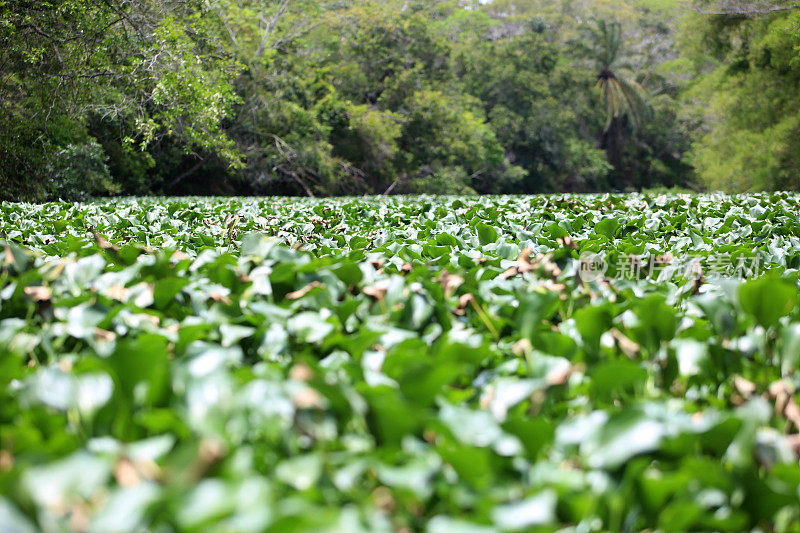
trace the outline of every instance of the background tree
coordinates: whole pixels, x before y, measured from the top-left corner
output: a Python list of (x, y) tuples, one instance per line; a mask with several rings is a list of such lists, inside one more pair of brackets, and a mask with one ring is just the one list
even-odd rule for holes
[(0, 117), (7, 126), (0, 133), (0, 195), (6, 199), (86, 198), (106, 194), (275, 194), (308, 195), (443, 192), (457, 193), (588, 191), (704, 186), (731, 190), (797, 188), (798, 62), (798, 3), (786, 1), (576, 0), (411, 1), (403, 0), (162, 0), (89, 2), (85, 0), (2, 0), (0, 17)]
[[(156, 144), (167, 138), (181, 146), (185, 154), (196, 149), (215, 151), (230, 164), (236, 165), (239, 159), (232, 142), (222, 133), (221, 122), (237, 99), (230, 83), (238, 68), (216, 47), (203, 2), (154, 0), (133, 3), (111, 0), (101, 3), (72, 0), (35, 1), (4, 0), (0, 14), (0, 117), (9, 127), (0, 134), (0, 175), (4, 181), (1, 194), (7, 197), (38, 197), (62, 193), (70, 188), (63, 183), (67, 174), (58, 170), (64, 151), (98, 158), (97, 165), (102, 165), (107, 154), (95, 149), (89, 121), (113, 121), (117, 126), (116, 138), (123, 152)], [(116, 192), (102, 180), (94, 181), (88, 193)]]
[(539, 17), (527, 19), (526, 27), (517, 27), (511, 35), (501, 38), (485, 37), (496, 35), (498, 23), (490, 24), (484, 36), (476, 36), (470, 27), (463, 28), (464, 36), (453, 59), (456, 71), (466, 91), (481, 101), (490, 124), (511, 161), (526, 171), (524, 180), (511, 186), (515, 192), (543, 192), (555, 190), (598, 190), (604, 188), (609, 167), (602, 152), (595, 147), (595, 137), (602, 120), (599, 102), (591, 89), (591, 76), (582, 69), (577, 69), (560, 52), (560, 47), (546, 39), (546, 25)]
[(686, 113), (701, 125), (694, 135), (690, 159), (705, 185), (711, 188), (738, 191), (800, 188), (800, 146), (796, 141), (800, 131), (800, 13), (796, 2), (695, 2), (693, 13), (687, 18), (682, 42), (684, 55), (690, 59), (695, 80), (685, 91)]
[(606, 112), (606, 120), (600, 138), (600, 147), (606, 150), (609, 162), (614, 168), (612, 183), (618, 189), (633, 187), (636, 183), (631, 168), (626, 165), (625, 156), (626, 142), (635, 142), (636, 131), (648, 117), (649, 110), (644, 89), (635, 80), (618, 74), (622, 48), (624, 44), (621, 25), (617, 22), (609, 22), (597, 19), (585, 28), (588, 45), (589, 58), (593, 61), (597, 72), (597, 87), (601, 92)]

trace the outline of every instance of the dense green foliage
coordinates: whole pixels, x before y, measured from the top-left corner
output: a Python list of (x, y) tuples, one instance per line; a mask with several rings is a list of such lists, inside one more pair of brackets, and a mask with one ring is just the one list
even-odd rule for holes
[(0, 11), (0, 198), (7, 200), (79, 199), (93, 196), (161, 194), (237, 194), (336, 195), (374, 193), (513, 193), (641, 190), (660, 187), (707, 188), (734, 191), (800, 188), (800, 151), (797, 144), (800, 65), (800, 11), (794, 1), (696, 0), (497, 0), (478, 2), (471, 0), (351, 0), (323, 2), (304, 0), (106, 0), (97, 3), (84, 0), (1, 0)]
[(183, 156), (196, 147), (211, 150), (232, 161), (239, 160), (233, 142), (223, 134), (221, 122), (238, 98), (231, 85), (239, 69), (233, 60), (222, 58), (202, 2), (162, 0), (135, 2), (116, 0), (100, 3), (72, 0), (33, 2), (26, 0), (3, 0), (0, 4), (0, 122), (0, 198), (76, 197), (132, 190), (131, 176), (140, 180), (148, 191), (153, 184), (143, 171), (154, 166), (154, 156), (161, 152), (157, 142), (166, 136), (182, 147)]
[[(798, 296), (800, 196), (777, 192), (769, 195), (476, 197), (313, 200), (269, 199), (122, 199), (94, 203), (0, 204), (0, 526), (1, 531), (533, 531), (794, 531), (800, 527), (800, 409), (797, 404), (800, 307)], [(713, 275), (743, 259), (763, 272), (748, 280)], [(607, 274), (585, 277), (589, 252), (610, 264)], [(670, 269), (670, 258), (700, 259), (701, 270)], [(632, 255), (642, 259), (644, 279), (625, 279)]]
[[(663, 186), (687, 186), (696, 182), (685, 157), (695, 122), (684, 118), (680, 98), (684, 84), (671, 68), (682, 7), (675, 1), (616, 2), (448, 1), (417, 2), (364, 0), (326, 3), (295, 0), (166, 0), (89, 2), (82, 0), (0, 1), (0, 118), (5, 126), (0, 133), (0, 198), (8, 200), (76, 199), (111, 194), (273, 193), (311, 195), (385, 193), (592, 191)], [(708, 176), (716, 175), (710, 161), (721, 153), (705, 135), (692, 161)], [(791, 176), (790, 154), (764, 171), (768, 176)], [(792, 186), (788, 177), (775, 182), (754, 181), (754, 186)], [(695, 56), (701, 53), (690, 43), (685, 47)], [(713, 182), (726, 187), (733, 178)]]
[(690, 156), (699, 173), (710, 187), (741, 191), (755, 189), (797, 189), (800, 185), (800, 147), (796, 141), (800, 128), (800, 107), (797, 99), (800, 86), (800, 10), (778, 8), (787, 4), (799, 7), (795, 2), (766, 2), (767, 7), (753, 8), (756, 13), (745, 11), (708, 17), (698, 16), (687, 25), (688, 57), (697, 69), (708, 73), (691, 85), (687, 94), (691, 111), (702, 126)]

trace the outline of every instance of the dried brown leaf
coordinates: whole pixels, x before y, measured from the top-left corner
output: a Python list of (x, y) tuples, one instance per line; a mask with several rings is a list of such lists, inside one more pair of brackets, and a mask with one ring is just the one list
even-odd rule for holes
[(623, 353), (628, 357), (632, 359), (637, 357), (640, 350), (639, 344), (632, 340), (616, 328), (612, 328), (610, 331), (618, 346)]
[(741, 396), (746, 399), (751, 397), (756, 391), (756, 384), (738, 375), (733, 377), (733, 382), (734, 386)]
[(530, 339), (524, 338), (519, 340), (513, 345), (512, 349), (512, 353), (520, 357), (523, 357), (530, 353), (533, 349)]
[(114, 476), (119, 486), (124, 487), (131, 487), (137, 485), (141, 482), (141, 477), (131, 460), (126, 457), (122, 457), (117, 460), (113, 470)]
[(0, 472), (8, 472), (12, 470), (14, 463), (14, 458), (11, 452), (3, 449), (4, 450), (0, 450)]
[(101, 249), (117, 251), (120, 249), (117, 246), (111, 243), (104, 237), (97, 232), (93, 230), (93, 234), (96, 242)]
[(372, 297), (380, 301), (383, 301), (387, 291), (385, 288), (374, 285), (363, 287), (362, 292), (368, 296)]
[(453, 294), (458, 287), (462, 285), (465, 281), (463, 277), (449, 273), (447, 270), (443, 270), (437, 280), (443, 287), (445, 297), (448, 298)]
[(292, 395), (292, 401), (297, 408), (301, 409), (322, 408), (324, 405), (322, 396), (317, 390), (310, 387), (304, 387)]
[(49, 301), (52, 295), (52, 291), (49, 287), (41, 286), (30, 286), (24, 288), (24, 293), (32, 298), (35, 302)]
[(469, 293), (462, 295), (459, 299), (459, 304), (457, 308), (454, 312), (457, 316), (464, 316), (466, 313), (466, 309), (470, 303), (470, 302), (474, 300), (474, 296)]
[(228, 305), (232, 305), (232, 300), (228, 296), (217, 291), (212, 291), (209, 295), (210, 299), (216, 302), (221, 303)]
[[(99, 342), (109, 342), (115, 340), (117, 336), (116, 333), (99, 328), (95, 328), (94, 333), (95, 339)], [(147, 316), (152, 316), (151, 314)]]
[(319, 281), (315, 281), (310, 283), (304, 287), (296, 291), (291, 292), (286, 295), (286, 299), (291, 300), (296, 300), (301, 298), (305, 296), (315, 288), (321, 288), (324, 286)]
[(569, 367), (558, 369), (554, 369), (549, 372), (546, 377), (546, 381), (549, 386), (559, 386), (567, 384), (571, 375), (572, 375), (575, 369), (572, 365), (568, 366)]
[(289, 374), (289, 378), (296, 381), (300, 381), (305, 382), (309, 381), (314, 377), (314, 373), (311, 367), (304, 363), (296, 363), (290, 370)]

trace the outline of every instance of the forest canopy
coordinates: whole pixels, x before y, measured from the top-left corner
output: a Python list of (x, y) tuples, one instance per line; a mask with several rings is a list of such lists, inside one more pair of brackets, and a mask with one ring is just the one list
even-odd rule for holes
[(162, 194), (239, 194), (332, 195), (412, 193), (527, 193), (637, 190), (656, 187), (737, 190), (800, 189), (800, 91), (800, 3), (783, 1), (575, 0), (414, 1), (402, 0), (45, 0), (0, 0), (0, 200), (82, 199), (94, 196)]

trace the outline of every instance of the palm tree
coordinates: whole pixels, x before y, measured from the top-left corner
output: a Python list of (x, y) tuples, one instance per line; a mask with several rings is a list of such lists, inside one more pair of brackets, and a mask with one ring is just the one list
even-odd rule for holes
[(633, 185), (633, 178), (623, 165), (623, 152), (626, 130), (633, 132), (648, 118), (649, 109), (644, 88), (633, 80), (629, 80), (618, 77), (615, 70), (620, 57), (620, 52), (623, 42), (621, 25), (617, 22), (608, 23), (603, 20), (594, 20), (594, 26), (586, 26), (586, 34), (589, 45), (588, 54), (595, 63), (598, 71), (596, 87), (601, 90), (607, 113), (607, 120), (600, 137), (600, 147), (606, 150), (609, 162), (614, 166), (617, 177), (616, 181), (618, 186), (629, 187)]

